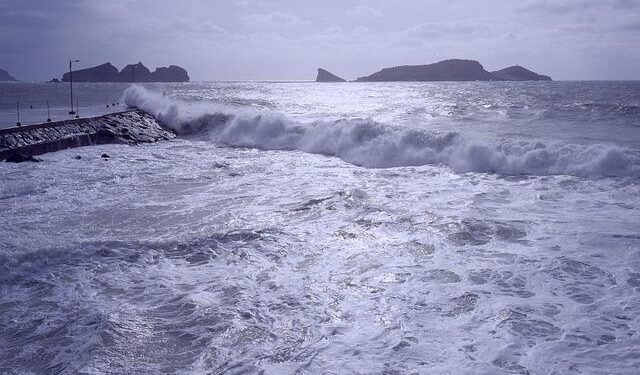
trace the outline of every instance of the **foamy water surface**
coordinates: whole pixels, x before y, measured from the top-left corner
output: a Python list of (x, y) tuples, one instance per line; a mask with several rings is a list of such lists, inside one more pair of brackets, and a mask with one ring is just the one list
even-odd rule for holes
[(153, 89), (134, 87), (125, 92), (121, 101), (148, 111), (182, 134), (177, 140), (144, 146), (102, 145), (46, 154), (38, 164), (0, 164), (0, 373), (21, 374), (183, 373), (188, 374), (636, 374), (640, 369), (640, 165), (639, 85), (631, 83), (551, 83), (326, 84), (296, 83), (234, 83), (171, 85)]

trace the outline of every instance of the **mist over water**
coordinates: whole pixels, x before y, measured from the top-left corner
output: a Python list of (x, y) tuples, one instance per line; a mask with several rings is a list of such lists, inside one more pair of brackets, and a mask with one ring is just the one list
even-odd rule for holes
[(640, 84), (611, 82), (489, 83), (400, 83), (336, 84), (233, 82), (121, 87), (121, 101), (151, 113), (180, 134), (178, 140), (143, 146), (105, 145), (47, 153), (40, 164), (0, 164), (0, 374), (184, 373), (193, 374), (415, 374), (636, 374), (640, 369), (640, 233)]

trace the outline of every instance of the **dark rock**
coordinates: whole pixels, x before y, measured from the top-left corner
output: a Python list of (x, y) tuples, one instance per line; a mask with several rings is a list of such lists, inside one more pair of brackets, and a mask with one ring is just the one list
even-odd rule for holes
[(105, 159), (109, 159), (111, 158), (108, 154), (104, 153), (101, 155), (101, 158)]
[(116, 141), (117, 135), (115, 130), (109, 127), (100, 127), (96, 132), (96, 143), (99, 144), (106, 144), (117, 143)]
[(186, 70), (178, 66), (174, 65), (170, 65), (169, 67), (163, 67), (157, 68), (152, 74), (152, 80), (155, 82), (189, 82), (190, 78)]
[(73, 158), (76, 160), (80, 160), (83, 158), (79, 155), (77, 155)]
[(516, 65), (496, 71), (490, 73), (498, 80), (511, 81), (551, 81), (552, 79), (548, 76), (538, 74), (523, 67)]
[(317, 79), (316, 77), (316, 82), (346, 82), (346, 80), (335, 75), (326, 70), (319, 68), (318, 67)]
[(489, 81), (496, 80), (494, 76), (483, 68), (481, 64), (474, 60), (451, 59), (438, 62), (433, 64), (412, 66), (400, 66), (383, 69), (369, 76), (357, 78), (357, 81), (364, 82), (389, 81)]
[[(77, 70), (72, 72), (73, 81), (80, 82), (118, 82), (118, 69), (110, 63), (108, 62), (101, 65), (85, 69)], [(65, 82), (69, 82), (69, 72), (63, 74), (62, 81)]]
[(6, 162), (18, 163), (25, 162), (39, 162), (42, 161), (30, 155), (26, 155), (19, 152), (14, 152), (5, 159)]
[(10, 75), (7, 71), (0, 69), (0, 81), (16, 81), (16, 79)]
[(154, 118), (148, 114), (138, 110), (125, 111), (96, 117), (69, 120), (19, 127), (0, 129), (0, 160), (3, 160), (17, 152), (30, 155), (37, 155), (69, 148), (108, 143), (133, 145), (171, 139), (175, 137), (175, 133), (164, 126)]
[(56, 78), (53, 78), (53, 79), (47, 82), (48, 83), (61, 83), (61, 81)]
[[(152, 82), (152, 74), (140, 61), (136, 64), (129, 64), (118, 73), (118, 81), (123, 82)], [(134, 70), (134, 72), (131, 71)]]
[[(181, 82), (188, 82), (190, 79), (186, 70), (176, 65), (171, 65), (168, 67), (161, 67), (156, 69), (153, 73), (145, 66), (140, 61), (136, 64), (129, 64), (120, 71), (110, 63), (106, 63), (95, 67), (73, 71), (73, 81), (80, 82)], [(62, 82), (69, 82), (69, 72), (63, 74)], [(57, 82), (55, 79), (49, 82)]]

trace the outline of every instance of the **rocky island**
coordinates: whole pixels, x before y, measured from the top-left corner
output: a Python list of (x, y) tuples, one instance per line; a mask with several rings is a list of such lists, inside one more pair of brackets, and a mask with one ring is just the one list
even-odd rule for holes
[(12, 81), (10, 82), (16, 81), (16, 79), (10, 75), (7, 71), (0, 69), (0, 82), (5, 82)]
[(506, 81), (549, 81), (553, 80), (548, 76), (538, 74), (523, 67), (516, 65), (496, 71), (490, 72), (496, 79)]
[[(360, 77), (355, 81), (360, 82), (414, 81), (551, 81), (550, 77), (536, 73), (520, 66), (514, 66), (492, 72), (487, 71), (478, 61), (461, 59), (450, 59), (431, 64), (423, 65), (407, 65), (388, 68), (383, 69), (368, 76)], [(318, 69), (318, 77), (315, 82), (334, 82), (327, 80), (333, 77), (340, 78), (322, 69)]]
[(411, 66), (407, 65), (383, 69), (368, 76), (358, 78), (357, 82), (396, 81), (489, 81), (494, 80), (494, 76), (483, 68), (479, 62), (472, 60), (453, 59), (439, 62), (432, 64)]
[[(171, 65), (167, 67), (156, 68), (154, 72), (152, 72), (140, 62), (128, 65), (120, 71), (109, 62), (97, 66), (89, 68), (73, 71), (73, 81), (78, 82), (188, 82), (190, 79), (186, 70), (176, 65)], [(63, 82), (69, 82), (69, 74), (67, 71), (62, 78)]]
[(333, 74), (326, 70), (321, 68), (318, 68), (317, 79), (316, 77), (316, 82), (346, 82), (346, 80)]

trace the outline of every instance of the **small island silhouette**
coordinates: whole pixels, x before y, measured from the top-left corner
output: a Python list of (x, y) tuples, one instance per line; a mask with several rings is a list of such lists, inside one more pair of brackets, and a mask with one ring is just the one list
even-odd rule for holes
[(0, 82), (4, 82), (15, 81), (17, 80), (6, 71), (2, 69), (0, 69)]
[[(186, 70), (181, 67), (174, 65), (167, 67), (161, 67), (152, 72), (140, 62), (128, 65), (120, 71), (109, 62), (89, 68), (72, 71), (72, 77), (74, 82), (166, 82), (188, 82), (190, 78)], [(68, 82), (70, 77), (69, 71), (62, 76), (62, 82)]]
[[(538, 74), (521, 66), (513, 66), (496, 71), (490, 72), (484, 69), (478, 61), (461, 59), (450, 59), (431, 64), (423, 65), (408, 65), (386, 68), (367, 76), (357, 78), (356, 82), (379, 82), (402, 81), (551, 81), (550, 77)], [(315, 82), (344, 82), (343, 79), (323, 69), (318, 69), (318, 75)]]

